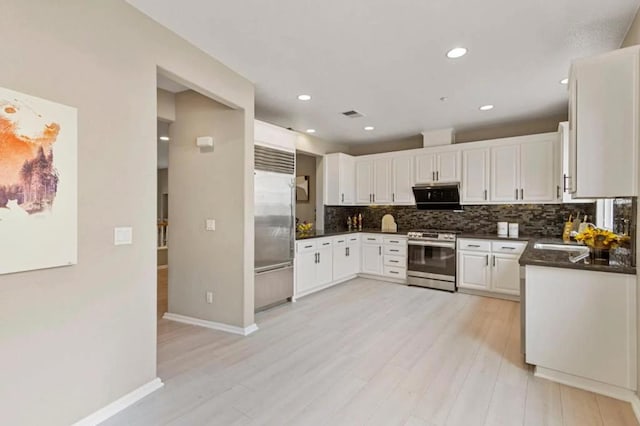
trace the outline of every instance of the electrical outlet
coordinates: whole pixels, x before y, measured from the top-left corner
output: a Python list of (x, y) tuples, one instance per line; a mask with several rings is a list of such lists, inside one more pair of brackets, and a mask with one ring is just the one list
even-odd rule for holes
[(207, 292), (206, 293), (206, 301), (208, 304), (212, 304), (213, 302), (213, 292), (209, 291)]

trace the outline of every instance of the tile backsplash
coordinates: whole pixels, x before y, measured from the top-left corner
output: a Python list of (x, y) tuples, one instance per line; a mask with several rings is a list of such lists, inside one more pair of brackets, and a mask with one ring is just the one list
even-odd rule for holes
[(449, 211), (432, 211), (418, 210), (413, 206), (374, 206), (370, 207), (346, 206), (325, 206), (325, 231), (341, 231), (347, 229), (347, 218), (359, 213), (363, 214), (363, 229), (380, 229), (382, 216), (389, 213), (394, 216), (399, 230), (422, 229), (433, 229), (452, 230), (471, 233), (492, 234), (497, 233), (497, 221), (518, 222), (520, 235), (530, 236), (561, 237), (564, 223), (571, 214), (588, 215), (591, 222), (596, 212), (595, 202), (583, 204), (541, 204), (519, 205), (483, 205), (465, 206), (463, 211), (459, 212)]

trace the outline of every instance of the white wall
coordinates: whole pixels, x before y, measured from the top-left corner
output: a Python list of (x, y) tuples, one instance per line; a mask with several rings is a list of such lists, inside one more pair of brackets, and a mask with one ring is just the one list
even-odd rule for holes
[[(8, 425), (70, 425), (156, 377), (156, 119), (156, 80), (157, 66), (188, 81), (220, 101), (244, 108), (243, 158), (234, 158), (235, 166), (243, 172), (236, 192), (244, 207), (235, 213), (242, 218), (235, 231), (244, 239), (243, 253), (227, 262), (232, 269), (244, 271), (238, 286), (253, 289), (253, 150), (253, 116), (254, 94), (251, 83), (119, 0), (100, 1), (72, 0), (53, 2), (45, 0), (7, 1), (2, 3), (2, 30), (7, 42), (0, 45), (0, 86), (79, 108), (79, 263), (75, 266), (0, 276), (0, 423)], [(113, 227), (133, 226), (134, 245), (113, 247)], [(241, 307), (244, 324), (252, 320), (252, 305)]]
[[(237, 213), (243, 210), (243, 199), (237, 195), (242, 191), (243, 168), (237, 166), (243, 162), (244, 151), (243, 140), (243, 111), (234, 110), (192, 91), (176, 94), (176, 120), (170, 127), (171, 142), (169, 148), (170, 173), (169, 190), (171, 197), (169, 209), (171, 241), (169, 245), (169, 257), (171, 261), (169, 272), (169, 312), (245, 328), (243, 306), (245, 294), (243, 283), (243, 264), (236, 259), (242, 259), (243, 247), (243, 236), (236, 231), (242, 228), (243, 218)], [(198, 136), (212, 136), (215, 144), (213, 151), (196, 147), (195, 141)], [(205, 231), (205, 219), (216, 219), (216, 231)], [(213, 304), (207, 304), (205, 295), (208, 290), (214, 293)], [(249, 295), (253, 307), (253, 290)]]

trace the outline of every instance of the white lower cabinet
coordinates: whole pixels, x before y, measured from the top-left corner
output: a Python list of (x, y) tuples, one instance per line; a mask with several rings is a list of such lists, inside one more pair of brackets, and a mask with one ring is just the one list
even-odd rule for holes
[(361, 274), (374, 277), (384, 277), (399, 283), (407, 279), (407, 236), (389, 236), (389, 234), (368, 234), (355, 233), (339, 236), (296, 241), (295, 275), (296, 279), (295, 290), (295, 297), (301, 297), (347, 280)]
[(333, 281), (333, 261), (332, 242), (331, 238), (317, 238), (319, 239), (298, 241), (296, 245), (295, 272), (295, 290), (296, 296), (303, 295), (325, 286)]
[(465, 288), (489, 291), (490, 283), (489, 254), (463, 251), (458, 251), (457, 257), (458, 263), (457, 286), (461, 288)]
[(362, 265), (361, 272), (365, 274), (382, 275), (383, 271), (383, 262), (382, 243), (369, 243), (365, 240), (362, 245)]
[(519, 258), (526, 246), (526, 242), (516, 241), (499, 241), (460, 239), (458, 243), (457, 262), (457, 286), (462, 289), (475, 290), (513, 296), (520, 296), (520, 271)]
[(637, 388), (636, 275), (533, 266), (527, 265), (526, 270), (526, 362), (537, 366), (537, 371), (553, 379), (578, 386), (603, 389), (605, 385), (611, 385), (607, 390), (620, 394), (621, 388), (633, 391)]
[(354, 236), (346, 235), (339, 237), (335, 237), (333, 241), (333, 281), (342, 280), (355, 275), (359, 272), (360, 266), (360, 251), (359, 236)]

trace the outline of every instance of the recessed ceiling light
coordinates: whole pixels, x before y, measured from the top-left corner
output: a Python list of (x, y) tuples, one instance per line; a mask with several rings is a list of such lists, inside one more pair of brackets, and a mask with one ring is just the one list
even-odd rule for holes
[(168, 141), (171, 139), (167, 136), (161, 136), (158, 138), (162, 141)]
[(484, 105), (478, 108), (482, 111), (488, 111), (493, 109), (494, 107), (494, 105), (488, 104), (489, 105)]
[(565, 78), (561, 80), (560, 81), (559, 83), (563, 85), (567, 85), (569, 81), (569, 79), (567, 78)]
[(375, 129), (373, 126), (367, 126), (363, 128), (365, 129), (363, 130), (370, 131), (371, 131)]
[(310, 134), (314, 133), (317, 131), (314, 129), (307, 129), (306, 132)]
[(298, 99), (302, 101), (307, 101), (311, 100), (311, 96), (306, 94), (300, 94), (302, 95), (298, 95)]
[(463, 56), (467, 53), (467, 49), (463, 47), (456, 47), (447, 52), (447, 57), (453, 59), (459, 58)]
[(448, 100), (448, 97), (443, 96), (443, 97), (438, 98), (440, 99), (440, 101), (445, 102)]

